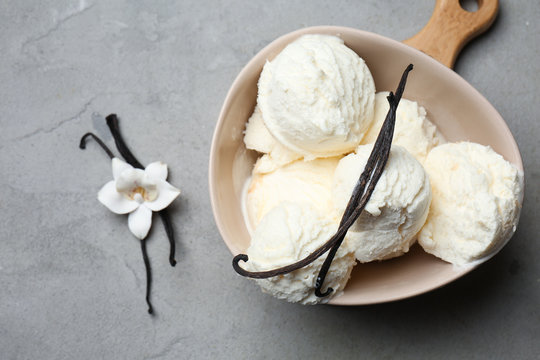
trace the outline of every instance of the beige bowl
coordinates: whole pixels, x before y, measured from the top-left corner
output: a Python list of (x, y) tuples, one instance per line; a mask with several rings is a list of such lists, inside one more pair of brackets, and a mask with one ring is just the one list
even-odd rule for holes
[[(265, 61), (277, 55), (287, 44), (306, 33), (328, 34), (340, 36), (349, 47), (365, 60), (371, 71), (378, 91), (395, 89), (402, 72), (409, 63), (415, 64), (409, 77), (404, 97), (418, 102), (426, 108), (429, 117), (449, 141), (467, 140), (490, 146), (523, 171), (523, 167), (519, 150), (505, 122), (489, 102), (469, 84), (453, 71), (427, 55), (405, 44), (371, 33), (350, 28), (325, 26), (306, 28), (280, 37), (262, 50), (244, 67), (234, 82), (225, 100), (214, 134), (210, 156), (209, 173), (210, 194), (216, 223), (225, 242), (233, 255), (245, 252), (251, 241), (242, 213), (241, 195), (243, 186), (250, 175), (257, 154), (244, 148), (243, 133), (246, 122), (256, 105), (257, 81)], [(387, 261), (357, 265), (343, 294), (329, 303), (339, 305), (356, 305), (378, 303), (406, 298), (426, 292), (446, 284), (462, 276), (474, 268), (457, 269), (452, 265), (426, 253), (416, 244), (406, 256)], [(224, 271), (233, 271), (232, 266)]]

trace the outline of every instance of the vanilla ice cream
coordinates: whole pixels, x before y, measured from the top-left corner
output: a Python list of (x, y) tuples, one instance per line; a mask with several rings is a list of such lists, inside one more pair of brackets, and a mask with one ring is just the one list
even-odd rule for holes
[(338, 163), (339, 158), (324, 158), (308, 161), (298, 160), (268, 173), (265, 169), (260, 170), (266, 163), (267, 154), (259, 159), (255, 165), (247, 192), (246, 199), (246, 210), (252, 228), (256, 228), (264, 215), (280, 203), (284, 201), (299, 203), (307, 203), (323, 214), (327, 214), (331, 212), (333, 202), (331, 192), (334, 171)]
[(365, 62), (338, 37), (325, 35), (304, 35), (288, 45), (272, 61), (265, 64), (259, 79), (257, 103), (261, 110), (264, 122), (268, 130), (279, 143), (308, 159), (338, 155), (351, 151), (358, 145), (368, 129), (373, 116), (375, 92), (375, 85), (371, 74)]
[[(401, 99), (396, 112), (396, 120), (393, 140), (393, 144), (402, 146), (407, 150), (419, 161), (423, 163), (430, 150), (434, 147), (445, 142), (444, 138), (438, 133), (434, 124), (432, 124), (426, 116), (426, 110), (416, 102), (405, 99)], [(373, 121), (369, 130), (366, 134), (361, 143), (366, 144), (374, 143), (378, 135), (389, 109), (389, 104), (387, 98), (389, 92), (378, 92), (375, 97), (375, 108)]]
[[(431, 189), (428, 176), (421, 164), (406, 150), (399, 146), (392, 146), (388, 161), (371, 197), (361, 215), (348, 231), (346, 238), (350, 245), (355, 251), (356, 258), (361, 262), (386, 259), (401, 255), (407, 252), (416, 239), (416, 235), (423, 225), (427, 216), (431, 199)], [(340, 161), (335, 171), (333, 187), (333, 196), (336, 212), (341, 216), (345, 209), (355, 186), (363, 170), (371, 152), (373, 145), (361, 145), (354, 154), (349, 154)]]
[(280, 144), (270, 133), (265, 126), (259, 106), (256, 107), (246, 126), (244, 141), (246, 148), (260, 152), (269, 155), (264, 159), (265, 165), (263, 166), (259, 166), (260, 171), (269, 172), (274, 170), (295, 160), (302, 158), (302, 155), (296, 153)]
[(433, 149), (429, 154), (424, 165), (429, 175), (433, 192), (433, 198), (427, 222), (419, 234), (419, 242), (425, 251), (453, 264), (462, 265), (487, 256), (499, 250), (514, 233), (518, 220), (521, 206), (523, 186), (523, 174), (489, 147), (469, 142), (443, 144)]
[[(292, 264), (306, 257), (329, 240), (336, 232), (338, 224), (322, 215), (313, 208), (306, 204), (301, 205), (288, 202), (283, 202), (271, 210), (261, 221), (254, 234), (247, 252), (249, 260), (242, 266), (249, 271), (265, 271)], [(344, 241), (337, 252), (324, 282), (325, 287), (331, 287), (335, 290), (327, 297), (317, 297), (314, 292), (317, 277), (326, 256), (321, 257), (305, 267), (284, 275), (264, 279), (254, 280), (259, 284), (263, 291), (281, 299), (304, 304), (326, 303), (331, 297), (341, 293), (347, 282), (355, 262), (353, 252)]]

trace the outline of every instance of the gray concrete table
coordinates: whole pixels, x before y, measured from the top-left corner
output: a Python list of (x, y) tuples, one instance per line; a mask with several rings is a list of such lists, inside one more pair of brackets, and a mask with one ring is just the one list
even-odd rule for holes
[[(483, 94), (505, 118), (520, 147), (525, 162), (527, 189), (519, 229), (511, 242), (497, 256), (467, 276), (439, 290), (400, 302), (361, 307), (301, 306), (279, 301), (261, 293), (252, 283), (235, 275), (230, 266), (231, 257), (214, 224), (207, 188), (207, 164), (212, 133), (224, 96), (241, 67), (261, 48), (280, 35), (305, 26), (329, 24), (356, 27), (400, 40), (413, 36), (426, 22), (434, 6), (431, 1), (168, 1), (32, 0), (0, 4), (0, 163), (1, 167), (0, 194), (0, 359), (188, 359), (211, 358), (273, 359), (338, 358), (539, 359), (540, 350), (540, 296), (539, 159), (540, 3), (526, 0), (501, 1), (499, 17), (490, 31), (463, 50), (455, 70)], [(79, 137), (91, 130), (113, 144), (102, 117), (116, 111), (127, 141), (143, 163), (160, 160), (170, 164), (170, 181), (184, 191), (171, 209), (177, 236), (177, 265), (174, 269), (167, 264), (168, 242), (157, 217), (148, 244), (154, 271), (153, 300), (157, 316), (148, 316), (144, 302), (145, 274), (138, 241), (129, 233), (125, 217), (113, 215), (96, 200), (97, 190), (111, 178), (110, 159), (92, 143), (85, 152), (78, 149)]]

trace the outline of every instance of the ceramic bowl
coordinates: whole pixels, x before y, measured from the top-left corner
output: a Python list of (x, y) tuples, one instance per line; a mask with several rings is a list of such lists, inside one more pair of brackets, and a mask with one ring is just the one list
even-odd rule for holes
[[(428, 117), (449, 142), (467, 140), (490, 146), (507, 160), (523, 170), (522, 160), (516, 142), (501, 116), (484, 97), (456, 73), (424, 53), (402, 43), (369, 32), (343, 27), (324, 26), (307, 28), (284, 35), (271, 43), (262, 50), (243, 68), (230, 88), (220, 113), (212, 143), (209, 167), (209, 186), (214, 217), (222, 237), (232, 254), (245, 253), (251, 241), (242, 212), (242, 189), (251, 172), (257, 153), (245, 149), (243, 142), (243, 132), (247, 121), (256, 106), (257, 82), (265, 61), (273, 59), (287, 44), (308, 33), (337, 35), (367, 63), (375, 81), (377, 91), (394, 91), (405, 67), (411, 62), (415, 66), (409, 77), (403, 98), (416, 101), (426, 108)], [(392, 260), (356, 265), (343, 294), (331, 300), (330, 304), (343, 305), (357, 305), (379, 303), (406, 298), (432, 290), (455, 280), (472, 270), (477, 265), (459, 269), (425, 252), (416, 244), (406, 255)], [(224, 271), (233, 271), (232, 266)]]

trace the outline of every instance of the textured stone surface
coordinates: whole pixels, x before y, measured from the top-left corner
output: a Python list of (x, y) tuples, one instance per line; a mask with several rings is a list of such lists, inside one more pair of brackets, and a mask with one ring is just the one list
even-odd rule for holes
[[(230, 266), (231, 256), (220, 238), (212, 217), (207, 186), (207, 163), (212, 133), (224, 96), (241, 67), (261, 48), (280, 35), (305, 26), (330, 24), (356, 27), (400, 40), (414, 35), (430, 17), (433, 4), (427, 1), (178, 1), (30, 0), (0, 3), (0, 171), (0, 215), (0, 351), (2, 359), (82, 359), (315, 358), (469, 358), (537, 358), (540, 351), (540, 297), (539, 186), (540, 174), (538, 89), (540, 83), (539, 2), (525, 0), (501, 1), (499, 18), (490, 31), (463, 50), (455, 70), (481, 92), (504, 116), (523, 153), (527, 186), (521, 221), (516, 235), (500, 254), (467, 276), (446, 287), (418, 297), (394, 303), (363, 307), (301, 306), (281, 302), (261, 293), (254, 284), (235, 275)], [(177, 267), (167, 265), (168, 243), (157, 218), (148, 244), (155, 275), (153, 301), (158, 315), (149, 317), (144, 302), (145, 275), (138, 242), (128, 231), (126, 217), (113, 215), (96, 201), (96, 192), (111, 177), (109, 159), (92, 143), (85, 152), (76, 148), (81, 134), (92, 130), (112, 144), (102, 117), (113, 111), (119, 114), (127, 141), (143, 163), (161, 159), (170, 165), (170, 181), (184, 192), (171, 209), (178, 242)]]

